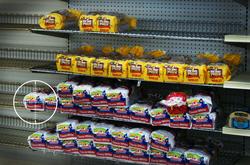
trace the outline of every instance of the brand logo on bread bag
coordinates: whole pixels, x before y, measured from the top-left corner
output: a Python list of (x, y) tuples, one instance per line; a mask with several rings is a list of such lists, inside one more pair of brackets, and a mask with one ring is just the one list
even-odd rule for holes
[(93, 19), (87, 18), (83, 17), (85, 18), (82, 18), (82, 27), (93, 27)]
[(55, 26), (55, 17), (51, 16), (47, 16), (45, 19), (45, 25), (48, 26)]
[(104, 71), (104, 63), (97, 62), (93, 62), (93, 70), (100, 71)]
[(97, 136), (106, 136), (107, 134), (107, 129), (105, 128), (94, 128), (93, 131)]
[(125, 137), (126, 133), (119, 131), (113, 131), (111, 135), (117, 140), (125, 140)]
[(86, 132), (89, 132), (89, 125), (77, 125), (76, 127), (76, 131), (88, 133)]
[(174, 66), (167, 66), (166, 69), (166, 75), (169, 76), (178, 76), (179, 74), (179, 68), (178, 68)]
[(122, 72), (122, 64), (118, 64), (113, 63), (109, 64), (111, 65), (111, 72)]
[(170, 151), (169, 153), (168, 151), (167, 158), (170, 159), (172, 161), (179, 162), (183, 161), (183, 154), (175, 151)]
[(202, 158), (204, 158), (198, 154), (192, 153), (188, 153), (187, 152), (186, 157), (190, 164), (191, 163), (195, 163), (196, 164), (197, 163), (198, 164), (202, 162)]
[(199, 77), (199, 70), (198, 69), (188, 68), (186, 70), (187, 76), (188, 78)]
[(77, 63), (77, 67), (80, 68), (87, 68), (87, 61), (85, 60), (81, 60), (80, 58), (76, 58)]
[(216, 68), (212, 69), (208, 69), (208, 71), (210, 74), (210, 78), (223, 78), (222, 71), (223, 73), (222, 69), (219, 69)]
[(81, 147), (83, 149), (90, 149), (92, 147), (93, 143), (92, 141), (88, 140), (78, 140), (78, 144), (80, 148)]
[(97, 143), (96, 146), (96, 148), (102, 151), (109, 151), (109, 145), (107, 144), (103, 144)]
[(130, 71), (133, 73), (142, 73), (142, 65), (132, 64), (130, 66)]
[(159, 67), (155, 67), (153, 66), (147, 65), (147, 74), (150, 75), (154, 75), (159, 76)]
[(61, 57), (60, 61), (60, 65), (65, 66), (71, 66), (71, 59), (70, 58), (62, 57)]
[(110, 28), (110, 20), (105, 17), (100, 17), (98, 20), (98, 24), (99, 28)]
[(163, 135), (155, 133), (153, 133), (152, 138), (153, 140), (160, 144), (165, 145), (167, 141), (167, 137), (166, 137)]

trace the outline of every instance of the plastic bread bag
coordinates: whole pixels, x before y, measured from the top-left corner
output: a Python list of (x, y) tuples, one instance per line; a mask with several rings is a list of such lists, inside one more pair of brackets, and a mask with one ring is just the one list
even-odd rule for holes
[(147, 62), (145, 68), (144, 73), (145, 71), (144, 76), (144, 80), (149, 81), (163, 82), (163, 65), (162, 63), (154, 62)]
[(95, 157), (96, 155), (96, 148), (94, 143), (93, 140), (89, 139), (90, 140), (84, 139), (78, 139), (77, 142), (78, 150), (80, 155), (85, 156)]
[(109, 89), (106, 91), (106, 95), (108, 100), (108, 105), (112, 107), (130, 106), (129, 105), (129, 89), (125, 87), (120, 87), (113, 89)]
[(167, 131), (163, 130), (155, 130), (157, 131), (153, 131), (150, 136), (151, 141), (150, 146), (155, 149), (162, 150), (160, 151), (166, 152), (170, 151), (174, 148), (175, 144), (175, 136), (171, 133)]
[(75, 58), (75, 56), (67, 54), (57, 54), (56, 57), (56, 61), (57, 71), (64, 72), (73, 72), (73, 66)]
[(167, 96), (165, 100), (163, 100), (160, 102), (161, 104), (166, 106), (167, 110), (170, 115), (181, 114), (185, 114), (188, 110), (186, 103), (187, 105), (187, 95), (183, 92), (173, 92), (171, 93)]
[(166, 109), (167, 108), (161, 107), (157, 107), (152, 109), (149, 111), (149, 113), (151, 117), (151, 124), (154, 126), (169, 126), (170, 121), (170, 117)]
[(126, 162), (130, 161), (130, 154), (131, 154), (128, 148), (116, 146), (112, 145), (113, 151), (113, 157), (114, 159), (118, 159), (120, 161), (126, 161)]
[(161, 58), (160, 59), (167, 56), (166, 53), (166, 51), (158, 49), (159, 50), (153, 50), (149, 52), (145, 53), (150, 57), (155, 58), (159, 58), (157, 59)]
[(32, 92), (24, 96), (23, 101), (24, 106), (26, 110), (35, 111), (44, 111), (45, 109), (45, 98), (47, 95), (47, 94), (39, 92)]
[(178, 114), (170, 115), (170, 127), (173, 128), (187, 129), (191, 129), (192, 128), (192, 124), (190, 115), (186, 113), (187, 114)]
[(128, 61), (124, 60), (113, 60), (111, 61), (110, 61), (108, 73), (108, 77), (117, 78), (127, 78), (128, 76)]
[(112, 12), (108, 13), (106, 13), (100, 14), (97, 20), (97, 31), (102, 32), (109, 32), (113, 33), (130, 30), (131, 29), (135, 29), (137, 25), (137, 21), (136, 18), (132, 17), (129, 17), (124, 14)]
[(79, 19), (81, 14), (83, 14), (79, 11), (74, 9), (62, 9), (64, 10), (60, 10), (52, 12), (51, 13), (44, 16), (40, 18), (39, 22), (38, 23), (42, 29), (60, 30), (72, 28), (75, 28)]
[(52, 111), (57, 110), (59, 104), (58, 103), (58, 99), (56, 95), (54, 94), (48, 94), (47, 96), (46, 94), (44, 101), (45, 99), (45, 110)]
[(95, 143), (106, 143), (111, 144), (112, 140), (112, 135), (111, 137), (110, 130), (112, 129), (113, 125), (104, 123), (98, 123), (93, 126), (94, 140)]
[(111, 109), (113, 109), (114, 114), (114, 118), (119, 119), (126, 120), (130, 120), (130, 114), (129, 107), (111, 107)]
[(114, 146), (123, 147), (127, 148), (125, 147), (129, 147), (129, 140), (128, 135), (129, 129), (124, 127), (112, 127), (110, 131), (112, 138), (112, 145)]
[(198, 58), (202, 60), (202, 59), (210, 61), (208, 62), (210, 63), (217, 63), (221, 61), (222, 57), (221, 56), (216, 54), (217, 53), (213, 53), (205, 52), (207, 53), (202, 53), (197, 55)]
[(106, 56), (114, 56), (115, 54), (115, 48), (111, 45), (106, 45), (104, 46), (103, 46), (101, 50), (103, 55)]
[(79, 83), (72, 81), (68, 81), (60, 83), (59, 83), (56, 88), (57, 89), (57, 93), (60, 99), (61, 98), (73, 98), (73, 91), (74, 87)]
[(93, 109), (95, 110), (98, 117), (109, 117), (107, 118), (113, 117), (113, 109), (106, 105), (102, 105), (98, 106), (94, 106)]
[(86, 43), (82, 43), (80, 47), (79, 47), (77, 51), (81, 54), (85, 55), (89, 55), (87, 56), (92, 55), (92, 57), (95, 53), (95, 47), (93, 45)]
[(224, 53), (223, 60), (223, 61), (229, 65), (238, 66), (241, 64), (242, 60), (241, 54), (237, 53), (226, 53), (225, 55)]
[(76, 125), (76, 133), (77, 139), (94, 139), (93, 128), (95, 124), (94, 122), (90, 121), (83, 121), (85, 122), (81, 122), (77, 124)]
[(132, 47), (131, 46), (130, 53), (129, 51), (130, 55), (131, 55), (136, 58), (140, 58), (144, 56), (144, 51), (145, 51), (143, 46), (136, 45)]
[(164, 82), (173, 82), (182, 83), (184, 80), (184, 73), (186, 65), (182, 60), (174, 59), (176, 60), (172, 59), (174, 60), (171, 60), (166, 63), (164, 63), (163, 70), (163, 76)]
[(108, 73), (109, 65), (111, 60), (109, 59), (101, 58), (97, 58), (99, 59), (95, 59), (92, 63), (91, 68), (91, 75), (94, 76), (108, 77)]
[(155, 164), (166, 165), (167, 163), (167, 153), (157, 149), (155, 149), (151, 147), (150, 150), (150, 162), (151, 164)]
[(189, 114), (192, 115), (204, 113), (210, 113), (212, 110), (213, 105), (211, 96), (199, 94), (196, 95), (188, 97), (187, 102)]
[(90, 93), (92, 100), (92, 105), (95, 106), (108, 106), (107, 94), (106, 94), (109, 89), (110, 91), (110, 87), (108, 86), (95, 86), (97, 87), (93, 87), (90, 91)]
[(231, 78), (231, 72), (229, 66), (227, 64), (219, 63), (213, 63), (215, 64), (211, 64), (207, 65), (207, 74), (206, 83), (209, 84), (224, 84), (224, 82), (230, 80)]
[(76, 126), (76, 124), (79, 122), (76, 120), (68, 120), (57, 124), (56, 127), (56, 131), (59, 135), (59, 139), (62, 140), (69, 140), (76, 139), (77, 137), (75, 132)]
[(74, 73), (86, 75), (91, 75), (91, 66), (92, 62), (96, 59), (94, 57), (80, 56), (75, 56), (74, 59), (72, 71)]
[(59, 107), (58, 109), (60, 113), (69, 114), (73, 114), (73, 115), (77, 113), (78, 107), (74, 102), (75, 101), (71, 98), (60, 98), (59, 100), (59, 104), (58, 108)]
[(81, 85), (77, 85), (73, 87), (73, 95), (74, 103), (78, 104), (79, 105), (84, 105), (84, 103), (91, 103), (91, 99), (90, 92), (93, 87), (92, 85), (86, 84), (79, 84)]
[(207, 66), (203, 63), (193, 63), (191, 64), (186, 66), (184, 73), (184, 83), (203, 84), (206, 82), (207, 69)]
[(250, 114), (246, 112), (242, 111), (236, 111), (232, 113), (231, 113), (228, 120), (228, 126), (232, 128), (241, 129), (250, 129)]
[(201, 165), (209, 165), (210, 159), (210, 155), (205, 152), (201, 150), (195, 149), (190, 149), (186, 151), (185, 152), (185, 157), (187, 161), (188, 164)]
[(80, 116), (92, 116), (96, 114), (96, 110), (95, 107), (92, 106), (92, 103), (86, 103), (78, 105), (77, 106), (77, 115)]
[(150, 117), (149, 112), (151, 108), (151, 106), (146, 104), (141, 104), (137, 103), (132, 105), (129, 107), (129, 110), (131, 114), (131, 120), (137, 121), (145, 123), (150, 123)]
[(31, 149), (46, 149), (46, 142), (44, 136), (46, 132), (47, 131), (41, 130), (39, 131), (38, 131), (30, 135), (27, 140), (29, 145)]
[(128, 78), (135, 79), (140, 79), (144, 80), (145, 78), (144, 74), (146, 63), (147, 62), (136, 60), (129, 60), (128, 63)]
[(130, 147), (129, 149), (130, 153), (130, 160), (133, 161), (134, 164), (148, 164), (150, 161), (150, 152), (148, 150), (144, 150), (137, 148)]
[(120, 56), (124, 57), (128, 57), (131, 49), (132, 48), (126, 45), (122, 45), (124, 46), (121, 46), (115, 49), (117, 50), (115, 50), (117, 54), (118, 53)]
[(143, 150), (149, 150), (150, 142), (150, 131), (147, 130), (142, 128), (132, 128), (134, 129), (130, 129), (128, 133), (129, 143), (129, 147), (135, 148)]
[(113, 148), (111, 144), (103, 143), (98, 143), (94, 142), (96, 149), (96, 156), (100, 158), (108, 159), (112, 159), (113, 155)]
[(79, 27), (80, 31), (91, 32), (93, 32), (97, 31), (97, 22), (99, 15), (98, 13), (86, 13), (88, 14), (84, 14), (80, 16), (79, 21)]
[(185, 155), (184, 155), (186, 150), (181, 148), (174, 148), (174, 149), (168, 152), (167, 155), (167, 160), (168, 164), (173, 165), (171, 164), (185, 165), (186, 161), (185, 159)]
[(210, 113), (206, 114), (198, 114), (194, 115), (190, 118), (192, 118), (192, 128), (201, 129), (215, 129), (216, 117), (216, 113)]
[(62, 146), (64, 153), (74, 154), (78, 154), (79, 153), (77, 145), (77, 140), (62, 140)]
[(59, 136), (58, 133), (54, 133), (46, 132), (44, 136), (46, 143), (46, 148), (51, 151), (53, 151), (62, 152), (63, 150), (62, 146), (62, 142), (63, 141), (59, 140)]

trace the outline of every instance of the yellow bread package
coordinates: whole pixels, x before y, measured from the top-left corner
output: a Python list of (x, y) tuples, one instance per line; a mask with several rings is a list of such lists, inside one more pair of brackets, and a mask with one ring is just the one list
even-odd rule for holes
[(182, 83), (184, 79), (184, 72), (186, 65), (187, 64), (182, 63), (178, 63), (176, 62), (172, 63), (168, 62), (170, 63), (165, 63), (163, 69), (163, 76), (164, 82), (175, 82)]
[(47, 29), (60, 30), (75, 27), (77, 26), (77, 23), (81, 14), (83, 14), (79, 11), (74, 9), (62, 9), (64, 10), (60, 10), (52, 12), (51, 13), (40, 18), (39, 23), (40, 27), (43, 29)]
[(91, 75), (91, 66), (92, 62), (96, 59), (92, 57), (80, 56), (75, 56), (74, 61), (73, 68), (73, 72), (75, 73), (87, 75)]
[(228, 64), (231, 65), (237, 66), (240, 65), (241, 61), (241, 55), (239, 54), (227, 53), (229, 54), (224, 54), (223, 61)]
[(204, 59), (207, 60), (211, 63), (216, 63), (220, 61), (220, 59), (219, 55), (212, 53), (201, 53), (203, 54), (199, 54), (196, 56), (200, 59)]
[(79, 49), (78, 49), (81, 54), (93, 55), (95, 49), (94, 46), (88, 44), (84, 44), (80, 46)]
[(214, 63), (216, 64), (211, 64), (207, 66), (207, 75), (206, 82), (209, 84), (223, 84), (225, 81), (230, 80), (231, 76), (231, 72), (228, 65), (227, 64), (219, 63)]
[(111, 60), (110, 59), (98, 58), (100, 59), (96, 59), (92, 62), (91, 67), (91, 75), (96, 76), (108, 77), (108, 72), (109, 64)]
[(115, 49), (110, 45), (105, 45), (107, 46), (102, 47), (102, 51), (103, 55), (108, 56), (113, 55), (115, 53)]
[(144, 47), (136, 45), (137, 46), (132, 47), (130, 50), (130, 54), (134, 56), (135, 57), (139, 58), (143, 56), (144, 54)]
[(71, 55), (57, 54), (56, 59), (57, 72), (58, 71), (69, 72), (73, 72), (73, 65), (75, 57), (76, 56)]
[(151, 57), (157, 58), (160, 58), (166, 55), (166, 52), (162, 50), (154, 50), (148, 53)]
[(119, 13), (109, 13), (100, 15), (99, 16), (97, 20), (97, 31), (102, 32), (111, 32), (116, 33), (114, 32), (119, 32), (131, 29), (135, 29), (137, 25), (137, 20), (133, 17), (129, 17), (123, 14)]
[(117, 53), (122, 56), (124, 57), (128, 57), (129, 54), (131, 49), (129, 46), (125, 45), (120, 47), (115, 50), (116, 52)]
[(203, 84), (204, 84), (206, 79), (207, 69), (206, 65), (204, 64), (190, 64), (192, 65), (188, 65), (185, 67), (184, 76), (184, 83)]
[(86, 31), (88, 32), (91, 31), (89, 32), (93, 31), (97, 31), (97, 20), (99, 16), (98, 14), (93, 15), (89, 14), (84, 14), (83, 16), (82, 14), (79, 20), (79, 27), (80, 31)]
[(140, 60), (136, 61), (130, 60), (128, 62), (128, 78), (137, 79), (144, 79), (144, 74), (146, 63), (143, 61), (138, 61)]
[(163, 82), (163, 64), (159, 63), (147, 62), (149, 63), (146, 63), (144, 74), (144, 80), (149, 81)]
[(128, 61), (122, 60), (112, 60), (110, 63), (108, 72), (109, 76), (109, 77), (116, 78), (127, 78), (128, 74)]

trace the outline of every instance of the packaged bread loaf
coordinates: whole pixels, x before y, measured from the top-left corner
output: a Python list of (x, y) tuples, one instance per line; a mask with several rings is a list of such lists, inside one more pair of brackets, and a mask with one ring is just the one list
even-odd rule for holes
[(216, 64), (211, 64), (207, 66), (207, 75), (206, 82), (209, 84), (224, 84), (224, 82), (230, 80), (231, 76), (231, 72), (229, 66), (227, 64), (219, 63), (214, 63)]
[(51, 13), (44, 16), (40, 18), (39, 23), (40, 27), (43, 29), (61, 30), (64, 29), (72, 28), (77, 26), (77, 23), (81, 14), (83, 14), (79, 11), (74, 9), (62, 9), (64, 10), (59, 10), (51, 12)]
[(92, 57), (82, 56), (75, 56), (73, 62), (73, 70), (72, 68), (73, 73), (75, 73), (87, 75), (91, 75), (91, 66), (92, 62), (96, 59)]
[(75, 58), (76, 57), (72, 55), (58, 54), (57, 53), (56, 60), (57, 71), (69, 72), (73, 72), (73, 65)]
[(184, 82), (187, 83), (200, 84), (204, 84), (206, 81), (207, 67), (206, 65), (201, 63), (202, 64), (192, 64), (188, 65), (185, 67), (184, 76)]

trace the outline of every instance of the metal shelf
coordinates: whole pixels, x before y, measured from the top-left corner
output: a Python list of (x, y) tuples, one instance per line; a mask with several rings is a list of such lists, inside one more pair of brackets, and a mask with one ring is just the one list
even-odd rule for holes
[(225, 42), (240, 43), (250, 43), (250, 35), (225, 35), (225, 39), (224, 40)]
[(184, 32), (177, 32), (159, 31), (139, 30), (137, 30), (126, 32), (111, 33), (103, 32), (82, 32), (78, 30), (53, 30), (35, 29), (29, 29), (32, 31), (30, 32), (39, 33), (45, 34), (43, 33), (49, 34), (53, 33), (70, 34), (89, 34), (106, 35), (110, 35), (121, 36), (130, 37), (149, 38), (158, 38), (165, 39), (184, 40), (192, 40), (211, 41), (224, 41), (223, 36), (222, 34), (204, 33)]
[(224, 134), (231, 135), (241, 136), (250, 137), (250, 130), (248, 129), (240, 129), (230, 128), (226, 126), (225, 125), (222, 129), (222, 133)]
[[(49, 65), (41, 66), (30, 68), (31, 71), (35, 73), (44, 73), (57, 74), (70, 75), (83, 76), (90, 77), (101, 78), (114, 79), (118, 79), (116, 78), (104, 77), (98, 76), (94, 76), (79, 74), (67, 72), (60, 72), (56, 70), (56, 68), (55, 64), (53, 64)], [(197, 84), (181, 83), (172, 83), (170, 82), (165, 84), (177, 84), (197, 86), (214, 87), (223, 87), (223, 85), (218, 85), (202, 84)], [(141, 82), (150, 82), (148, 81), (137, 79), (123, 78), (119, 78), (119, 80), (125, 80), (138, 81), (138, 84), (141, 84)], [(154, 82), (157, 83), (164, 83), (162, 82)]]

